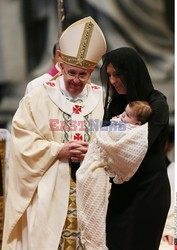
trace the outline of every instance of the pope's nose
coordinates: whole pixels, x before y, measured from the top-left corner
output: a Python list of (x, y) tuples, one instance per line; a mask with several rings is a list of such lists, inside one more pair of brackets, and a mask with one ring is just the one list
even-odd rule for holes
[(75, 76), (73, 80), (75, 83), (79, 83), (80, 81), (79, 76)]

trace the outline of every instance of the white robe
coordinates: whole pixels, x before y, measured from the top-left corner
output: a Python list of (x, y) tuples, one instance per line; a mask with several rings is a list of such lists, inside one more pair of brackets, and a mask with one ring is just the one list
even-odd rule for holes
[[(17, 111), (13, 119), (12, 128), (12, 139), (9, 176), (9, 183), (5, 214), (5, 218), (3, 238), (3, 250), (57, 250), (67, 213), (69, 193), (70, 181), (69, 166), (68, 161), (59, 161), (57, 157), (59, 152), (63, 146), (64, 136), (63, 130), (50, 128), (50, 123), (51, 119), (55, 119), (59, 121), (64, 121), (63, 115), (63, 111), (72, 116), (72, 114), (76, 116), (73, 111), (75, 104), (66, 99), (61, 93), (59, 89), (59, 81), (62, 77), (55, 79), (52, 83), (46, 83), (42, 86), (37, 88), (23, 98)], [(81, 117), (87, 115), (92, 119), (102, 119), (103, 113), (103, 104), (101, 87), (97, 87), (94, 85), (89, 85), (89, 94), (84, 103), (84, 107), (79, 115)], [(69, 135), (71, 139), (77, 131), (72, 131)], [(95, 132), (90, 135), (92, 140)]]
[(61, 73), (61, 71), (59, 67), (58, 68), (58, 64), (56, 64), (49, 72), (42, 75), (34, 79), (28, 83), (25, 91), (25, 95), (29, 93), (37, 87), (41, 86), (44, 82), (50, 81), (56, 74)]

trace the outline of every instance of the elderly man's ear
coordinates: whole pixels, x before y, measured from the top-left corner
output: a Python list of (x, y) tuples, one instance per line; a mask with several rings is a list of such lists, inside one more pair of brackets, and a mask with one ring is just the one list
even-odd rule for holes
[(61, 52), (58, 48), (56, 51), (56, 55), (59, 57), (61, 57)]
[(58, 48), (58, 50), (56, 50), (56, 55), (58, 59), (58, 64), (62, 71), (64, 69), (63, 64), (63, 62), (61, 58), (61, 52)]
[(60, 57), (61, 53), (61, 51), (60, 50), (56, 50), (55, 55), (52, 59), (53, 65), (57, 64), (55, 63), (60, 63), (61, 59), (61, 55)]

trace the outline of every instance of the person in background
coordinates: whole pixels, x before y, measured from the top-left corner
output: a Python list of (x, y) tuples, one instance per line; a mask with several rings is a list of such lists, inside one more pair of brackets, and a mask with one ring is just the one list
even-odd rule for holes
[(168, 138), (165, 145), (165, 151), (166, 159), (167, 171), (170, 183), (171, 191), (171, 203), (167, 218), (165, 225), (159, 250), (174, 250), (174, 243), (175, 225), (175, 210), (174, 212), (175, 206), (175, 163), (173, 159), (170, 159), (169, 154), (173, 151), (174, 147), (174, 127), (172, 126), (170, 127), (169, 125)]
[(58, 43), (55, 43), (53, 47), (53, 56), (52, 60), (53, 66), (50, 71), (34, 79), (28, 83), (25, 91), (25, 95), (27, 94), (37, 87), (41, 85), (45, 82), (51, 80), (56, 74), (60, 74), (61, 72), (60, 68), (59, 67), (59, 56)]
[(102, 56), (106, 51), (106, 43), (105, 38), (101, 30), (95, 21), (90, 17), (86, 17), (70, 25), (63, 33), (59, 41), (60, 48), (59, 55), (60, 67), (62, 74), (51, 81), (46, 82), (24, 97), (21, 101), (18, 109), (13, 117), (12, 126), (12, 138), (9, 174), (9, 181), (5, 215), (5, 219), (3, 235), (3, 245), (2, 249), (24, 250), (26, 249), (30, 250), (39, 249), (43, 250), (74, 249), (82, 249), (82, 245), (80, 241), (80, 233), (77, 223), (76, 198), (76, 183), (74, 178), (71, 178), (71, 173), (75, 171), (79, 166), (83, 159), (88, 148), (88, 144), (93, 140), (95, 133), (89, 130), (89, 119), (97, 119), (102, 120), (104, 111), (103, 104), (103, 97), (102, 88), (94, 84), (90, 83), (90, 77), (95, 67), (100, 60)]
[(133, 48), (123, 47), (106, 53), (103, 58), (103, 64), (101, 70), (102, 79), (107, 87), (107, 92), (105, 108), (105, 114), (104, 119), (107, 121), (118, 114), (122, 113), (128, 103), (132, 101), (140, 100), (147, 101), (151, 107), (152, 113), (148, 125), (148, 150), (140, 166), (134, 176), (127, 182), (117, 185), (113, 181), (109, 198), (106, 222), (106, 227), (107, 247), (111, 250), (158, 250), (162, 235), (170, 204), (170, 187), (165, 160), (164, 146), (167, 138), (169, 115), (169, 108), (165, 96), (159, 91), (154, 89), (148, 70), (144, 62), (138, 53)]

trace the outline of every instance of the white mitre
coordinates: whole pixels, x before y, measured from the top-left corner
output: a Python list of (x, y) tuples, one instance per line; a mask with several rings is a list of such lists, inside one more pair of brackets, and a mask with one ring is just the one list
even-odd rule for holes
[(61, 57), (64, 62), (68, 64), (86, 69), (92, 69), (96, 66), (107, 49), (106, 42), (104, 35), (102, 31), (96, 22), (90, 17), (86, 17), (74, 23), (67, 28), (62, 34), (59, 41), (61, 53)]

